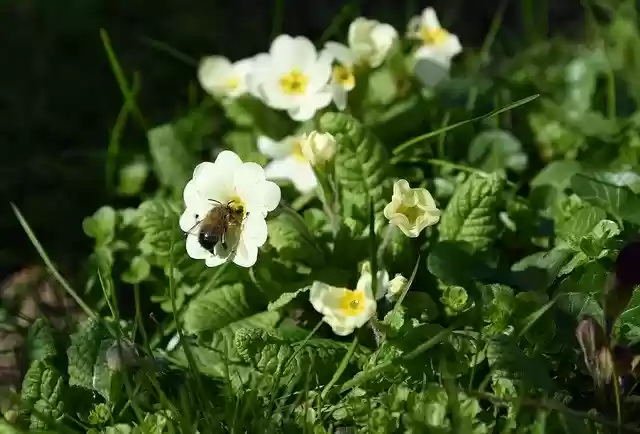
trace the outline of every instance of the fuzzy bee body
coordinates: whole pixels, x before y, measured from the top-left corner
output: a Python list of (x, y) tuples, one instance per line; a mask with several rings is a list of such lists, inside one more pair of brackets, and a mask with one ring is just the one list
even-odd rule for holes
[(229, 204), (216, 204), (207, 214), (202, 221), (198, 235), (198, 239), (202, 247), (208, 251), (212, 252), (216, 244), (221, 243), (223, 248), (227, 249), (227, 234), (230, 228), (242, 224), (244, 213), (243, 209), (234, 207)]

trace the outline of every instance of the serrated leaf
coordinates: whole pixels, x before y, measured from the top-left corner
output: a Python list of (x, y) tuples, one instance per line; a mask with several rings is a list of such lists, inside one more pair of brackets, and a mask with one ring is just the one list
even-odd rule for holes
[(90, 390), (94, 390), (94, 375), (102, 341), (108, 337), (107, 331), (102, 323), (97, 320), (90, 319), (69, 337), (71, 341), (67, 351), (68, 359), (69, 386), (79, 386)]
[(144, 254), (158, 258), (168, 259), (172, 245), (172, 241), (177, 244), (182, 239), (177, 224), (180, 214), (180, 208), (174, 201), (158, 198), (142, 202), (138, 208), (138, 226), (144, 235), (140, 243), (140, 248)]
[(481, 132), (474, 138), (469, 146), (468, 157), (471, 164), (482, 169), (487, 172), (499, 171), (508, 168), (520, 173), (526, 168), (528, 159), (526, 153), (523, 152), (521, 143), (511, 132), (498, 129), (494, 129)]
[(186, 332), (192, 334), (199, 334), (205, 331), (216, 331), (235, 321), (242, 319), (256, 312), (256, 308), (250, 305), (244, 284), (239, 284), (227, 285), (209, 291), (192, 299), (187, 308), (184, 315), (184, 327)]
[(30, 361), (47, 359), (56, 355), (57, 351), (52, 328), (48, 321), (43, 317), (38, 318), (30, 325), (27, 338), (27, 354)]
[(290, 303), (294, 300), (300, 295), (309, 291), (312, 286), (305, 286), (293, 292), (287, 292), (282, 294), (274, 301), (269, 303), (268, 306), (269, 311), (277, 310), (284, 307)]
[(357, 120), (349, 115), (341, 113), (325, 113), (320, 119), (319, 123), (321, 131), (331, 133), (335, 137), (338, 144), (338, 151), (335, 158), (335, 173), (337, 181), (342, 189), (345, 201), (350, 201), (357, 209), (367, 209), (369, 201), (368, 196), (373, 200), (374, 212), (377, 218), (383, 219), (382, 209), (390, 199), (390, 185), (388, 177), (390, 172), (390, 161), (386, 150), (382, 143), (366, 128)]
[(497, 174), (493, 174), (487, 177), (473, 174), (457, 189), (443, 213), (439, 224), (440, 240), (463, 241), (469, 243), (477, 250), (483, 250), (489, 248), (494, 241), (498, 231), (498, 206), (501, 199), (500, 195), (505, 183), (504, 178)]
[(109, 244), (115, 237), (117, 215), (114, 209), (108, 206), (103, 206), (94, 213), (93, 216), (85, 218), (82, 224), (83, 230), (86, 235), (93, 238), (95, 241), (96, 246), (103, 246)]
[(173, 125), (167, 124), (159, 126), (148, 131), (147, 136), (149, 144), (149, 150), (153, 160), (156, 173), (161, 184), (171, 189), (176, 197), (180, 195), (186, 184), (190, 178), (196, 162), (192, 155), (188, 152), (187, 147), (180, 139)]
[(313, 266), (321, 266), (325, 263), (323, 253), (316, 244), (315, 240), (308, 228), (303, 218), (296, 213), (290, 210), (283, 211), (276, 218), (270, 219), (267, 223), (269, 236), (268, 241), (272, 248), (273, 246), (282, 260), (297, 263), (301, 262)]
[[(264, 374), (272, 376), (280, 372), (281, 384), (290, 384), (293, 380), (304, 381), (306, 376), (312, 373), (309, 379), (314, 385), (325, 384), (330, 380), (336, 368), (348, 350), (347, 345), (327, 339), (311, 339), (305, 342), (293, 344), (292, 343), (264, 330), (252, 329), (240, 329), (236, 334), (234, 342), (239, 355), (245, 361)], [(355, 362), (359, 358), (355, 354), (351, 363)], [(302, 345), (301, 350), (297, 345)]]
[(576, 174), (571, 179), (571, 187), (575, 193), (583, 199), (606, 210), (610, 214), (621, 220), (625, 220), (636, 225), (640, 225), (640, 198), (636, 195), (627, 187), (621, 187), (608, 183), (593, 176), (588, 176), (581, 174)]
[[(22, 384), (21, 400), (24, 406), (30, 410), (35, 409), (35, 412), (31, 411), (30, 423), (30, 427), (44, 429), (48, 428), (45, 418), (54, 421), (60, 420), (63, 415), (63, 411), (64, 405), (62, 399), (64, 384), (62, 376), (45, 360), (39, 359), (32, 362), (26, 374)], [(43, 418), (38, 417), (38, 413), (42, 414)]]

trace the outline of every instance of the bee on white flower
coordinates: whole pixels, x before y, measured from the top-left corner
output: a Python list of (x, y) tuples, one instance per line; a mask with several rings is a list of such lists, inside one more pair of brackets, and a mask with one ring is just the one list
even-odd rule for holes
[(330, 325), (334, 333), (341, 336), (349, 335), (357, 328), (361, 327), (375, 314), (377, 307), (372, 288), (372, 277), (370, 273), (363, 273), (354, 290), (342, 287), (335, 287), (322, 282), (314, 282), (310, 290), (310, 301), (315, 310), (323, 315), (323, 321)]
[(201, 59), (198, 70), (198, 79), (203, 89), (213, 96), (218, 97), (223, 97), (236, 98), (244, 94), (248, 91), (247, 84), (247, 77), (252, 69), (256, 59), (252, 57), (238, 61), (233, 63), (225, 57), (221, 56), (209, 56)]
[(312, 42), (305, 37), (299, 36), (280, 35), (273, 40), (268, 54), (262, 54), (256, 57), (256, 62), (249, 77), (249, 85), (250, 91), (267, 105), (273, 108), (287, 111), (291, 118), (297, 121), (305, 121), (311, 119), (317, 111), (329, 105), (333, 96), (327, 85), (331, 77), (331, 59), (327, 56), (320, 56)]
[(422, 230), (429, 226), (436, 224), (440, 220), (441, 211), (438, 209), (434, 199), (427, 189), (421, 188), (411, 188), (407, 180), (401, 179), (396, 181), (393, 187), (393, 193), (391, 202), (386, 205), (384, 209), (384, 215), (390, 222), (398, 227), (406, 236), (414, 238), (418, 236)]
[(350, 50), (354, 53), (357, 63), (365, 63), (374, 68), (379, 67), (387, 57), (398, 39), (398, 32), (390, 25), (374, 20), (362, 17), (358, 17), (350, 24), (348, 32), (348, 43)]
[[(180, 219), (179, 226), (187, 235), (186, 246), (187, 252), (191, 258), (204, 260), (207, 266), (214, 267), (222, 264), (229, 260), (242, 267), (252, 267), (257, 259), (258, 250), (267, 240), (267, 225), (265, 219), (268, 213), (278, 206), (281, 196), (280, 188), (274, 183), (267, 180), (263, 168), (257, 164), (250, 162), (245, 163), (232, 151), (225, 150), (219, 154), (214, 162), (203, 162), (195, 168), (192, 179), (186, 185), (183, 193), (186, 208)], [(227, 222), (221, 222), (224, 226), (222, 236), (210, 237), (203, 236), (202, 227), (206, 217), (215, 209), (225, 206), (234, 216), (238, 214), (237, 223), (232, 225)]]
[(322, 53), (331, 57), (333, 64), (332, 76), (330, 84), (334, 103), (339, 110), (345, 110), (347, 103), (347, 96), (349, 91), (353, 90), (356, 84), (356, 79), (354, 74), (355, 64), (357, 59), (355, 54), (350, 48), (343, 44), (336, 42), (330, 41), (325, 44), (324, 49)]
[(457, 36), (449, 32), (441, 26), (435, 11), (431, 6), (423, 10), (421, 16), (415, 16), (409, 21), (407, 35), (408, 38), (421, 41), (421, 45), (413, 56), (418, 59), (431, 59), (441, 63), (448, 68), (452, 58), (462, 51), (462, 46)]

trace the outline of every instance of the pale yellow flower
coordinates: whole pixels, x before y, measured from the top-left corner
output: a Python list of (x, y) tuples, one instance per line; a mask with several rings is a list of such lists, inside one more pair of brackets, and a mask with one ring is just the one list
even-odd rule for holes
[(432, 196), (427, 189), (421, 188), (411, 188), (407, 180), (401, 179), (394, 184), (393, 191), (392, 200), (384, 209), (384, 215), (390, 222), (398, 227), (406, 236), (414, 238), (418, 236), (422, 230), (429, 226), (436, 224), (440, 218), (441, 212), (438, 208)]

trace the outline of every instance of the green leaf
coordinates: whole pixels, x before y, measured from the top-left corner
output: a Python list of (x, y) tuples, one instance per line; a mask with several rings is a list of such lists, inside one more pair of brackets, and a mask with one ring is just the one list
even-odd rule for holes
[(586, 315), (589, 315), (597, 319), (598, 321), (603, 322), (603, 311), (595, 296), (597, 295), (590, 293), (583, 293), (573, 292), (571, 293), (563, 293), (558, 296), (557, 305), (563, 310), (573, 317), (578, 319)]
[(587, 176), (582, 174), (576, 174), (571, 179), (571, 187), (575, 193), (583, 199), (606, 210), (610, 214), (620, 220), (625, 220), (636, 225), (640, 225), (640, 198), (632, 192), (630, 188), (617, 186), (591, 176)]
[(485, 250), (493, 244), (498, 231), (498, 209), (505, 182), (503, 177), (497, 174), (493, 174), (487, 177), (473, 174), (460, 186), (456, 190), (453, 196), (442, 214), (439, 226), (440, 234), (440, 240), (463, 241), (469, 243), (477, 250)]
[(47, 359), (56, 355), (57, 351), (52, 328), (48, 321), (45, 318), (41, 317), (35, 320), (29, 327), (27, 339), (27, 354), (30, 361)]
[(297, 263), (301, 262), (308, 265), (318, 267), (324, 265), (324, 254), (317, 245), (313, 236), (306, 225), (304, 219), (292, 210), (285, 210), (276, 217), (267, 222), (269, 235), (268, 242), (275, 249), (282, 260)]
[[(348, 345), (327, 339), (310, 339), (305, 342), (295, 344), (266, 331), (254, 329), (240, 329), (236, 334), (234, 342), (238, 352), (242, 359), (264, 374), (273, 376), (281, 372), (281, 384), (290, 385), (292, 381), (305, 381), (305, 377), (312, 373), (309, 379), (314, 387), (320, 384), (326, 384), (332, 377), (338, 365), (348, 350)], [(358, 352), (351, 359), (350, 366), (358, 360)], [(353, 369), (348, 369), (345, 375), (354, 374)]]
[(552, 186), (560, 190), (564, 190), (570, 186), (571, 177), (581, 171), (581, 167), (580, 163), (574, 160), (562, 160), (552, 162), (546, 166), (535, 176), (531, 182), (531, 187)]
[(277, 310), (286, 306), (290, 303), (300, 295), (309, 291), (312, 286), (305, 286), (293, 292), (287, 292), (282, 294), (274, 301), (269, 303), (268, 306), (269, 311)]
[(144, 158), (136, 158), (121, 169), (119, 175), (119, 181), (118, 192), (125, 196), (134, 196), (140, 193), (143, 189), (148, 176), (149, 167)]
[(211, 290), (192, 299), (189, 304), (184, 315), (184, 327), (186, 332), (192, 334), (199, 334), (205, 331), (215, 331), (220, 329), (233, 322), (251, 315), (256, 312), (256, 308), (251, 305), (248, 300), (247, 292), (243, 284), (239, 283), (231, 285), (226, 285), (216, 289)]
[(153, 160), (156, 173), (160, 183), (173, 191), (176, 197), (180, 195), (186, 184), (191, 177), (196, 161), (188, 151), (186, 146), (180, 139), (173, 125), (169, 124), (165, 124), (152, 129), (148, 131), (147, 136), (149, 144), (149, 150)]
[(523, 152), (521, 143), (512, 133), (504, 130), (495, 129), (481, 132), (474, 138), (469, 147), (468, 157), (471, 164), (482, 169), (487, 172), (492, 172), (501, 170), (508, 168), (516, 172), (521, 172), (526, 168), (528, 160), (526, 153)]
[(128, 269), (122, 274), (122, 281), (132, 284), (140, 283), (148, 278), (150, 274), (150, 265), (144, 257), (141, 256), (137, 256), (132, 259)]
[(552, 392), (557, 389), (547, 370), (544, 362), (536, 357), (529, 354), (524, 354), (515, 341), (513, 336), (500, 335), (493, 338), (488, 342), (487, 359), (493, 369), (501, 370), (507, 372), (514, 378), (522, 380), (527, 386), (547, 392)]
[(292, 122), (280, 113), (266, 106), (259, 99), (245, 95), (238, 98), (222, 101), (222, 105), (225, 110), (227, 116), (238, 126), (257, 130), (260, 133), (272, 138), (277, 139), (282, 138), (292, 130)]
[(69, 386), (79, 386), (90, 390), (94, 390), (94, 386), (93, 381), (102, 341), (108, 337), (107, 330), (101, 322), (90, 318), (86, 323), (81, 326), (70, 338), (71, 342), (67, 351), (68, 359)]
[(82, 224), (84, 233), (88, 236), (94, 238), (96, 246), (103, 246), (108, 244), (113, 240), (115, 236), (117, 215), (114, 209), (108, 206), (103, 206), (94, 213), (93, 216), (85, 218)]
[[(38, 359), (32, 362), (26, 374), (22, 384), (21, 400), (24, 406), (30, 410), (36, 410), (31, 412), (30, 428), (35, 429), (44, 429), (48, 428), (47, 420), (51, 420), (57, 422), (62, 419), (64, 406), (62, 398), (64, 386), (64, 382), (62, 377), (59, 372), (52, 367), (48, 361), (42, 359)], [(38, 417), (39, 412), (43, 417)]]
[(341, 187), (345, 203), (352, 203), (355, 208), (362, 210), (367, 209), (369, 203), (368, 196), (373, 200), (374, 213), (379, 220), (385, 219), (382, 212), (385, 205), (390, 199), (390, 185), (388, 177), (390, 170), (390, 161), (386, 150), (382, 143), (366, 128), (356, 119), (346, 114), (340, 113), (325, 113), (320, 119), (319, 123), (321, 131), (331, 133), (335, 137), (338, 144), (338, 150), (335, 160), (335, 173), (337, 181)]
[(393, 102), (397, 94), (397, 79), (395, 78), (393, 73), (389, 68), (383, 67), (372, 72), (369, 77), (369, 83), (367, 88), (368, 92), (366, 99), (366, 104), (377, 105), (387, 105)]
[(566, 220), (557, 225), (556, 233), (567, 242), (569, 246), (575, 250), (580, 250), (580, 243), (583, 238), (592, 233), (597, 224), (606, 217), (606, 213), (602, 209), (591, 206), (585, 206), (574, 213)]
[(244, 162), (254, 162), (264, 166), (268, 159), (262, 154), (259, 151), (257, 147), (257, 140), (256, 136), (252, 131), (242, 130), (235, 130), (227, 133), (223, 138), (223, 142), (226, 148), (230, 149), (236, 153)]
[(180, 215), (180, 208), (175, 202), (159, 198), (143, 201), (138, 208), (138, 226), (143, 233), (143, 237), (139, 244), (141, 251), (146, 255), (158, 259), (163, 265), (168, 262), (172, 242), (176, 243), (182, 239), (178, 226), (178, 222)]

